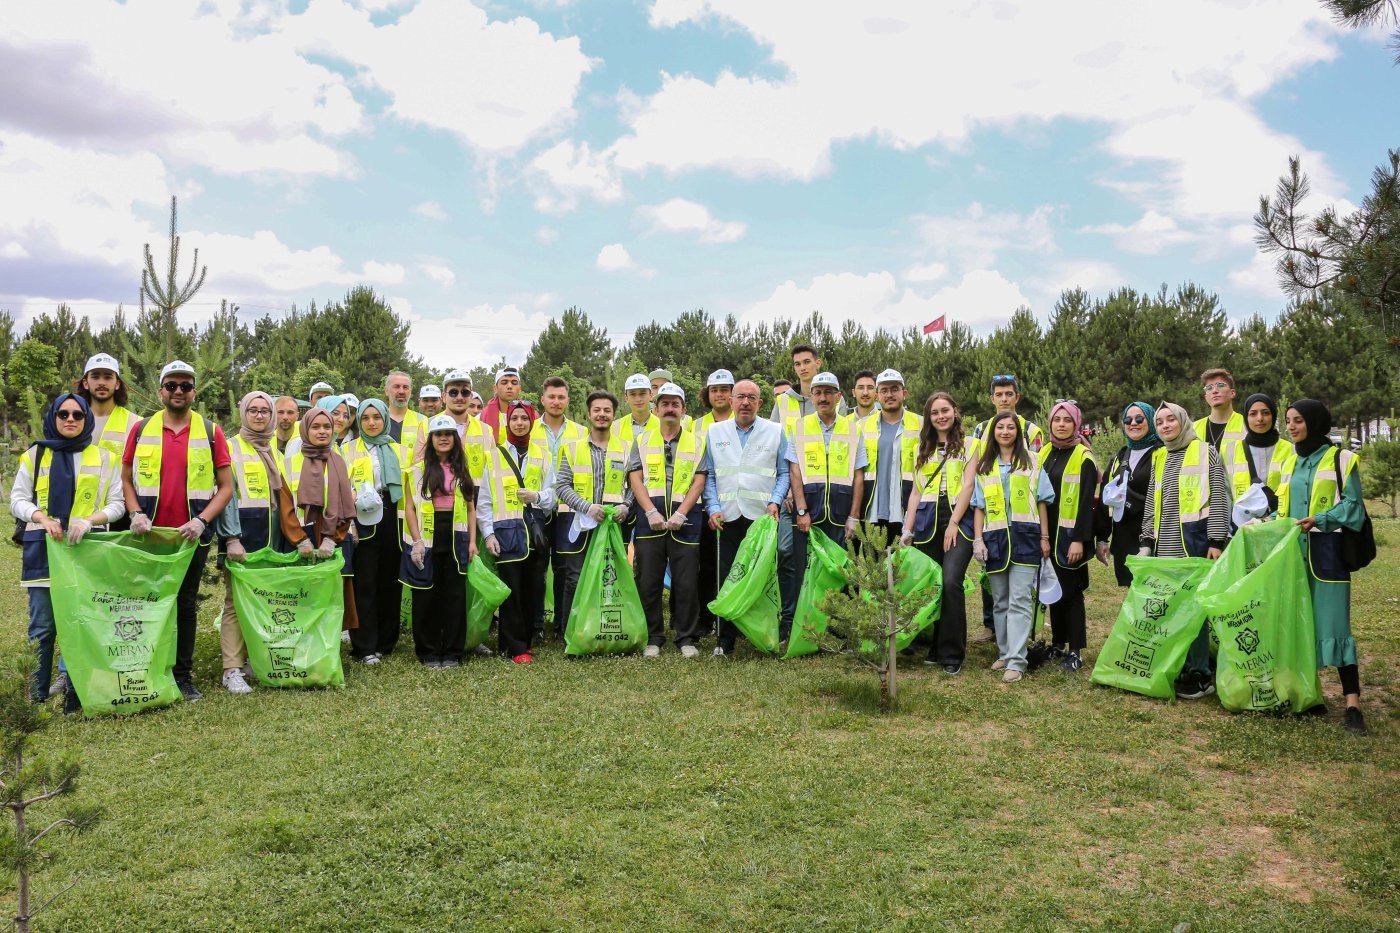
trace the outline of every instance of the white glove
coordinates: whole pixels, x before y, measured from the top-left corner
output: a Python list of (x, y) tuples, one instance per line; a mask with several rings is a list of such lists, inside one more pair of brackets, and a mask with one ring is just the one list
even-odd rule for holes
[(648, 522), (651, 530), (659, 532), (665, 530), (667, 526), (667, 521), (659, 512), (653, 509), (647, 513)]
[(500, 546), (496, 536), (493, 534), (486, 538), (485, 544), (488, 551), (494, 558), (500, 555)]
[(1138, 552), (1138, 556), (1147, 557), (1152, 556), (1152, 549), (1146, 546), (1142, 546)]
[(855, 535), (859, 523), (859, 519), (851, 515), (845, 522), (845, 530), (848, 537)]
[(81, 518), (71, 518), (67, 533), (67, 540), (70, 545), (75, 545), (81, 541), (85, 534), (91, 530), (92, 526), (88, 520)]
[(533, 490), (525, 489), (517, 489), (517, 496), (522, 503), (529, 504), (535, 504), (539, 499), (539, 494)]
[(198, 541), (202, 535), (206, 526), (204, 522), (197, 517), (192, 518), (177, 529), (178, 533), (184, 538), (189, 541), (194, 542)]
[(901, 535), (899, 541), (901, 547), (908, 547), (913, 545), (914, 537), (913, 532), (905, 530)]
[(335, 551), (335, 541), (329, 536), (324, 536), (316, 552), (318, 559), (329, 559)]
[(988, 554), (987, 548), (983, 539), (979, 537), (974, 540), (973, 545), (973, 555), (976, 560), (983, 564), (987, 564)]
[(314, 548), (308, 537), (299, 542), (297, 546), (297, 551), (299, 556), (304, 559), (314, 559)]
[(1096, 556), (1101, 563), (1107, 565), (1110, 554), (1110, 546), (1108, 542), (1098, 542), (1096, 549)]
[(131, 520), (130, 527), (131, 532), (137, 535), (143, 535), (149, 532), (152, 526), (149, 516), (144, 513), (136, 514)]
[(421, 538), (413, 543), (410, 552), (410, 559), (419, 570), (423, 569), (425, 565), (426, 547), (425, 543)]
[(602, 505), (594, 504), (589, 506), (587, 513), (589, 518), (596, 522), (603, 522), (606, 513)]
[(678, 531), (686, 525), (687, 516), (678, 512), (672, 515), (665, 523), (665, 527), (672, 531)]
[(226, 559), (235, 562), (245, 562), (247, 555), (246, 549), (239, 539), (231, 539), (227, 542), (226, 549)]

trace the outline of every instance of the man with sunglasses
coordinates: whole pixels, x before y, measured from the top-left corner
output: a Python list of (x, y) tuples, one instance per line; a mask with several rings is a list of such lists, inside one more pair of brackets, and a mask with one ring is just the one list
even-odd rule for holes
[(1230, 480), (1232, 499), (1237, 499), (1247, 491), (1251, 481), (1246, 443), (1246, 428), (1244, 416), (1233, 409), (1233, 404), (1237, 393), (1231, 372), (1222, 368), (1214, 368), (1202, 373), (1201, 381), (1204, 398), (1210, 410), (1208, 416), (1194, 422), (1194, 428), (1198, 437), (1220, 453)]
[(220, 427), (192, 410), (196, 396), (195, 372), (190, 364), (177, 360), (166, 365), (161, 372), (159, 395), (163, 410), (135, 425), (126, 441), (122, 470), (124, 496), (133, 534), (145, 534), (153, 527), (175, 528), (183, 538), (198, 543), (177, 596), (177, 642), (173, 676), (186, 701), (197, 701), (202, 695), (192, 681), (199, 585), (214, 532), (212, 525), (232, 497), (233, 486), (230, 451)]
[[(1040, 428), (1016, 412), (1022, 398), (1016, 374), (1008, 373), (993, 375), (990, 385), (990, 399), (994, 408), (994, 416), (1002, 412), (1015, 412), (1030, 453), (1037, 457), (1044, 443), (1044, 437)], [(993, 617), (993, 601), (990, 592), (984, 588), (982, 594), (984, 632), (972, 639), (977, 642), (990, 642), (995, 640)], [(980, 458), (984, 444), (989, 442), (988, 431), (991, 417), (975, 426), (972, 435), (976, 444), (973, 455)]]
[[(474, 482), (479, 484), (485, 481), (485, 472), (488, 456), (496, 445), (494, 433), (470, 412), (469, 408), (473, 395), (470, 376), (462, 370), (452, 370), (445, 375), (443, 389), (446, 412), (456, 422), (458, 433), (462, 440), (468, 468)], [(420, 438), (418, 449), (415, 453), (415, 461), (421, 462), (426, 436)]]

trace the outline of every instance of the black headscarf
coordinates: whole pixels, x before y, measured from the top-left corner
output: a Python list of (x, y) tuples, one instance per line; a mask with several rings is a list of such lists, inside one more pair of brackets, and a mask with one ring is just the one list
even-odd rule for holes
[[(93, 419), (89, 405), (83, 398), (72, 393), (67, 393), (56, 398), (45, 413), (43, 421), (43, 439), (35, 442), (37, 447), (49, 449), (52, 458), (50, 466), (47, 515), (60, 521), (66, 529), (76, 491), (76, 477), (72, 457), (52, 455), (62, 453), (79, 453), (91, 444), (93, 433)], [(57, 413), (61, 405), (70, 400), (76, 401), (84, 415), (82, 430), (77, 436), (69, 438), (61, 436), (57, 427)], [(39, 463), (36, 456), (35, 467)]]
[[(1246, 426), (1246, 445), (1253, 447), (1274, 447), (1280, 439), (1280, 433), (1278, 429), (1278, 415), (1276, 402), (1269, 396), (1261, 393), (1257, 393), (1247, 397), (1243, 408)], [(1252, 407), (1257, 402), (1264, 403), (1272, 415), (1272, 424), (1269, 431), (1257, 434), (1249, 425), (1249, 413)]]
[(1289, 408), (1298, 412), (1307, 426), (1307, 437), (1302, 441), (1294, 444), (1296, 454), (1300, 457), (1307, 457), (1322, 447), (1330, 444), (1328, 434), (1332, 426), (1332, 418), (1329, 410), (1322, 402), (1310, 399), (1301, 399), (1291, 404)]

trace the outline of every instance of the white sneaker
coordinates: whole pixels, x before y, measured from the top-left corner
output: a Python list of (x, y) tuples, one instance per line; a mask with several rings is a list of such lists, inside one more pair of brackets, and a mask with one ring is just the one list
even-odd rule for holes
[(252, 688), (245, 679), (241, 670), (236, 669), (223, 672), (222, 685), (227, 691), (233, 694), (247, 694), (252, 692)]
[(660, 646), (652, 645), (648, 645), (644, 650), (643, 656), (650, 659), (659, 658), (661, 653)]
[(381, 657), (377, 654), (369, 654), (361, 659), (361, 663), (368, 666), (378, 665), (381, 661)]
[(341, 639), (342, 643), (348, 644), (350, 641), (350, 635), (348, 630), (343, 630), (341, 634)]
[(698, 657), (699, 653), (698, 649), (693, 645), (685, 645), (680, 648), (680, 653), (684, 658), (691, 659)]
[(712, 651), (712, 656), (718, 658), (723, 658), (727, 656), (724, 647), (717, 647)]

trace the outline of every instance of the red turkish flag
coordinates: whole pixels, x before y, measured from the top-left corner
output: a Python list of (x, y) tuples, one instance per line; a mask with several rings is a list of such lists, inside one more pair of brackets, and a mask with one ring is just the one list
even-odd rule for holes
[(924, 326), (923, 332), (925, 335), (944, 331), (946, 315), (942, 315)]

